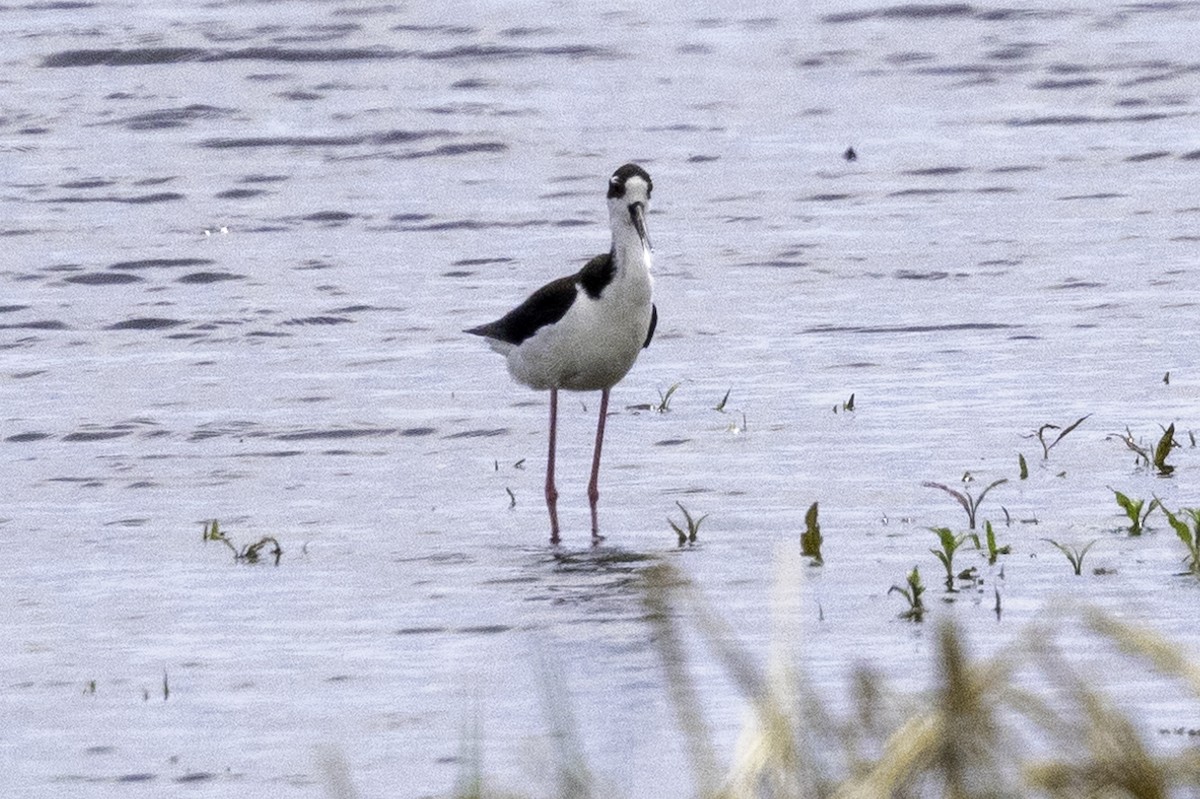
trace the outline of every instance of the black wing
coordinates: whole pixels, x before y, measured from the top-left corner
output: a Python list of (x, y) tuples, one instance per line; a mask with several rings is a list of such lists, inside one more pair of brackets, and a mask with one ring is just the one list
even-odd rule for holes
[(567, 276), (550, 282), (535, 292), (520, 305), (498, 320), (466, 330), (463, 332), (495, 339), (517, 345), (534, 335), (543, 326), (556, 323), (561, 320), (573, 303), (577, 295), (576, 276)]
[(652, 302), (652, 314), (645, 341), (643, 345), (643, 349), (648, 348), (653, 337), (657, 324), (658, 318), (656, 306)]
[(612, 251), (599, 255), (588, 261), (578, 274), (577, 279), (591, 299), (599, 299), (604, 290), (614, 278), (616, 272)]

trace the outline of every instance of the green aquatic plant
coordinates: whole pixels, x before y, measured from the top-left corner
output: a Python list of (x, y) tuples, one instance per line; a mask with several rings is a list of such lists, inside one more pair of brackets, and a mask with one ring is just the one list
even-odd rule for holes
[(949, 592), (953, 590), (955, 576), (953, 565), (955, 554), (970, 534), (956, 534), (948, 528), (942, 527), (940, 528), (928, 528), (939, 537), (941, 549), (930, 549), (930, 552), (940, 560), (946, 571), (946, 587)]
[(687, 544), (694, 544), (697, 542), (698, 532), (703, 521), (707, 518), (709, 514), (705, 514), (695, 519), (691, 514), (680, 502), (676, 501), (676, 504), (684, 514), (686, 529), (677, 524), (668, 517), (667, 521), (678, 537), (678, 542), (681, 547)]
[[(1011, 545), (998, 546), (996, 536), (991, 521), (985, 521), (985, 541), (989, 565), (994, 565), (1000, 555), (1011, 553)], [(971, 534), (977, 549), (984, 549), (981, 544), (977, 535)]]
[[(1187, 549), (1187, 555), (1186, 560), (1189, 573), (1200, 576), (1200, 508), (1181, 508), (1177, 513), (1173, 513), (1164, 506), (1161, 501), (1154, 498), (1167, 517), (1169, 523)], [(1191, 527), (1186, 519), (1180, 517), (1190, 517)]]
[(206, 522), (203, 527), (202, 536), (202, 541), (222, 541), (226, 540), (220, 529), (218, 520), (215, 519), (210, 522)]
[(1081, 575), (1084, 558), (1089, 550), (1097, 543), (1099, 539), (1094, 539), (1086, 544), (1081, 548), (1071, 545), (1064, 545), (1054, 540), (1047, 538), (1041, 539), (1051, 544), (1066, 556), (1070, 563), (1076, 576)]
[[(164, 671), (161, 689), (163, 701), (168, 701), (170, 694), (170, 690), (168, 676), (166, 671)], [(149, 701), (151, 697), (151, 692), (149, 688), (143, 687), (142, 691), (143, 695), (143, 701)]]
[(273, 556), (273, 564), (277, 566), (283, 553), (279, 542), (273, 536), (264, 536), (258, 542), (245, 546), (236, 558), (250, 564), (258, 563), (263, 550), (270, 546), (268, 553)]
[(901, 618), (918, 622), (922, 621), (926, 610), (921, 596), (925, 590), (920, 577), (918, 568), (915, 564), (913, 569), (908, 573), (904, 586), (892, 585), (887, 594), (898, 593), (908, 604), (908, 608), (900, 614)]
[[(1118, 504), (1126, 514), (1130, 521), (1129, 531), (1131, 536), (1140, 536), (1143, 532), (1146, 519), (1156, 507), (1161, 507), (1161, 503), (1155, 498), (1147, 506), (1145, 500), (1136, 500), (1110, 487)], [(1145, 507), (1144, 514), (1141, 510)]]
[(272, 536), (264, 536), (256, 543), (245, 545), (239, 549), (229, 537), (220, 529), (219, 522), (215, 519), (209, 523), (205, 523), (202, 535), (202, 541), (221, 541), (232, 551), (235, 562), (254, 564), (259, 562), (268, 546), (272, 547), (266, 553), (273, 556), (274, 565), (278, 566), (283, 552), (278, 540)]
[(1169, 476), (1174, 472), (1175, 466), (1166, 462), (1173, 448), (1178, 446), (1174, 439), (1175, 425), (1172, 423), (1163, 429), (1163, 433), (1153, 450), (1141, 445), (1134, 437), (1127, 426), (1124, 436), (1119, 436), (1129, 449), (1137, 455), (1136, 462), (1155, 469), (1160, 476)]
[(1166, 463), (1166, 460), (1175, 444), (1174, 439), (1175, 426), (1173, 422), (1165, 430), (1155, 449), (1153, 465), (1158, 470), (1159, 474), (1165, 476), (1170, 474), (1174, 471), (1175, 467)]
[[(1054, 448), (1059, 442), (1078, 427), (1082, 422), (1089, 418), (1091, 414), (1087, 414), (1064, 428), (1053, 424), (1045, 424), (1038, 428), (1035, 434), (1042, 446), (1043, 450), (1044, 460), (1048, 460), (1050, 450)], [(1052, 431), (1059, 431), (1057, 436), (1052, 441), (1047, 441), (1047, 433)]]
[[(974, 497), (968, 490), (960, 491), (940, 483), (926, 481), (921, 484), (925, 487), (937, 488), (951, 495), (962, 505), (968, 516), (969, 528), (973, 530), (976, 528), (976, 519), (978, 508), (988, 493), (996, 487), (1008, 482), (1007, 478), (1002, 478), (992, 482), (982, 490), (978, 497)], [(964, 478), (965, 483), (969, 478), (969, 472)]]
[(806, 529), (801, 535), (801, 555), (807, 557), (812, 557), (814, 565), (823, 565), (823, 559), (821, 548), (823, 540), (818, 519), (818, 503), (814, 501), (805, 514), (805, 521)]
[(665, 392), (659, 391), (660, 400), (659, 404), (655, 406), (655, 410), (660, 413), (666, 413), (670, 411), (670, 403), (674, 394), (682, 384), (682, 382), (676, 382), (669, 387)]
[(809, 508), (805, 516), (806, 529), (801, 535), (801, 554), (806, 557), (812, 557), (815, 565), (823, 565), (823, 556), (821, 550), (823, 540), (818, 519), (818, 503), (814, 502)]
[(1019, 460), (1019, 479), (1026, 480), (1029, 474), (1026, 460), (1023, 454), (1019, 454), (1018, 456)]

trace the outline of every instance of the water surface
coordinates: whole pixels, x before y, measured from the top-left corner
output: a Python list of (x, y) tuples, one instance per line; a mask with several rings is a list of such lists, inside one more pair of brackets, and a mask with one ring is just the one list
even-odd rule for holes
[[(1111, 489), (1197, 506), (1195, 307), (1199, 300), (1196, 4), (1016, 7), (819, 3), (800, 11), (740, 1), (693, 10), (619, 4), (558, 14), (533, 3), (452, 5), (435, 12), (400, 5), (96, 3), (11, 5), (0, 12), (5, 67), (0, 115), (0, 415), (4, 738), (1, 783), (20, 796), (156, 796), (184, 785), (192, 796), (324, 796), (319, 752), (340, 751), (365, 796), (426, 797), (450, 792), (477, 726), (485, 771), (500, 785), (535, 793), (553, 782), (552, 696), (566, 697), (593, 774), (617, 795), (686, 797), (692, 786), (640, 597), (639, 574), (663, 557), (691, 576), (756, 657), (766, 657), (774, 565), (797, 546), (806, 507), (819, 500), (827, 565), (806, 571), (795, 649), (817, 685), (839, 703), (852, 667), (867, 661), (901, 688), (922, 689), (933, 680), (926, 630), (897, 620), (899, 599), (886, 593), (917, 562), (938, 599), (931, 526), (966, 527), (954, 499), (921, 483), (1009, 478), (980, 509), (1015, 552), (934, 614), (959, 616), (977, 654), (997, 651), (1064, 598), (1089, 602), (1142, 621), (1195, 648), (1196, 580), (1180, 576), (1182, 549), (1159, 516), (1143, 539), (1127, 538)], [(658, 337), (615, 394), (601, 490), (605, 548), (589, 550), (585, 488), (596, 396), (568, 396), (559, 429), (563, 550), (551, 550), (542, 502), (546, 397), (510, 384), (499, 359), (460, 329), (487, 320), (608, 246), (602, 189), (613, 168), (634, 159), (653, 173)], [(732, 748), (746, 708), (698, 643), (694, 674), (720, 746)], [(1147, 732), (1195, 724), (1196, 710), (1131, 675), (1115, 685)], [(202, 521), (217, 518), (239, 546), (271, 534), (286, 551), (278, 568), (238, 566), (222, 544), (201, 541)], [(1172, 478), (1154, 477), (1113, 434), (1154, 442), (1171, 421), (1179, 431)], [(697, 547), (675, 549), (676, 501), (707, 517)], [(1078, 579), (1043, 537), (1096, 545)], [(1092, 415), (1044, 460), (1033, 431)], [(676, 382), (669, 413), (652, 409)], [(1017, 481), (1018, 453), (1032, 473)]]

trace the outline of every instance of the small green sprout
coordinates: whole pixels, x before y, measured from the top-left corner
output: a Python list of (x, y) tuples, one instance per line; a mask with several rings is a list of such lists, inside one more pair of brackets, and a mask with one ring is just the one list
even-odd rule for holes
[[(1189, 573), (1200, 576), (1200, 509), (1194, 508), (1182, 508), (1177, 514), (1170, 511), (1156, 498), (1155, 500), (1166, 515), (1169, 523), (1187, 549), (1187, 561)], [(1179, 517), (1187, 515), (1191, 521), (1191, 528), (1185, 519)]]
[(1084, 557), (1091, 548), (1100, 539), (1094, 539), (1086, 544), (1081, 549), (1074, 546), (1067, 546), (1048, 538), (1043, 538), (1042, 540), (1047, 542), (1053, 545), (1067, 557), (1073, 569), (1076, 576), (1081, 575)]
[[(997, 546), (996, 536), (992, 524), (990, 521), (985, 521), (985, 539), (988, 556), (989, 565), (995, 565), (999, 555), (1007, 554), (1011, 554), (1011, 545), (1006, 545), (1002, 547)], [(979, 543), (978, 536), (973, 535), (974, 540), (977, 548), (982, 549)]]
[(1019, 454), (1019, 479), (1026, 480), (1029, 474), (1026, 460), (1023, 454)]
[(264, 536), (260, 541), (244, 547), (240, 555), (234, 558), (253, 564), (259, 561), (261, 551), (269, 544), (273, 546), (269, 551), (274, 558), (274, 565), (278, 565), (282, 554), (282, 550), (278, 542), (274, 537), (268, 536)]
[(815, 565), (823, 565), (823, 559), (821, 548), (823, 540), (818, 519), (818, 503), (814, 502), (807, 511), (805, 517), (806, 530), (801, 535), (802, 556), (813, 557)]
[(713, 409), (719, 412), (724, 412), (732, 390), (730, 387), (725, 393), (723, 397), (720, 401)]
[[(1156, 497), (1146, 507), (1146, 501), (1133, 499), (1119, 491), (1110, 487), (1114, 494), (1117, 502), (1130, 520), (1130, 526), (1129, 531), (1131, 536), (1140, 536), (1143, 532), (1146, 519), (1156, 507), (1162, 507), (1160, 502)], [(1145, 513), (1141, 512), (1145, 506)]]
[(218, 521), (214, 519), (211, 523), (205, 523), (202, 534), (202, 541), (209, 541), (226, 540), (223, 534), (220, 530)]
[(274, 565), (278, 566), (283, 552), (279, 542), (273, 536), (264, 536), (256, 543), (247, 545), (240, 549), (220, 530), (218, 521), (214, 519), (211, 523), (205, 523), (202, 541), (221, 541), (230, 549), (233, 554), (235, 562), (241, 562), (253, 564), (258, 563), (264, 549), (269, 545), (273, 545), (269, 552), (274, 558)]
[(906, 576), (906, 586), (892, 585), (888, 592), (889, 596), (893, 592), (900, 594), (908, 603), (908, 609), (899, 614), (901, 618), (916, 622), (922, 621), (926, 609), (921, 597), (925, 590), (919, 574), (918, 568), (915, 564), (913, 570)]
[(1175, 467), (1166, 463), (1166, 460), (1171, 450), (1175, 445), (1174, 438), (1175, 426), (1172, 422), (1164, 431), (1163, 435), (1155, 448), (1153, 465), (1158, 470), (1159, 474), (1165, 476), (1170, 474), (1174, 471)]
[(946, 570), (946, 587), (948, 591), (953, 591), (955, 575), (953, 568), (953, 560), (956, 553), (969, 534), (956, 534), (948, 528), (928, 528), (938, 536), (941, 544), (941, 550), (931, 548), (930, 552), (936, 556), (942, 563)]
[(697, 542), (698, 532), (702, 522), (710, 514), (705, 514), (695, 519), (689, 512), (680, 502), (676, 501), (676, 505), (680, 508), (685, 518), (686, 530), (668, 517), (667, 521), (678, 537), (679, 546), (683, 546), (687, 544), (694, 544)]
[(1165, 463), (1173, 447), (1179, 446), (1174, 440), (1175, 426), (1172, 422), (1164, 431), (1153, 451), (1140, 445), (1127, 427), (1122, 440), (1137, 456), (1136, 462), (1148, 466), (1153, 466), (1160, 476), (1168, 476), (1173, 473), (1175, 466)]
[(676, 390), (681, 386), (682, 382), (676, 382), (667, 389), (665, 393), (659, 390), (660, 402), (655, 408), (659, 413), (664, 413), (669, 412), (671, 399)]
[[(1057, 425), (1051, 424), (1044, 424), (1037, 430), (1035, 434), (1042, 446), (1044, 455), (1044, 461), (1048, 459), (1050, 451), (1055, 446), (1067, 435), (1074, 430), (1092, 414), (1087, 414), (1066, 427), (1062, 428)], [(1047, 432), (1055, 430), (1060, 431), (1056, 437), (1051, 441), (1047, 442), (1046, 436)]]
[(959, 491), (941, 483), (927, 482), (922, 483), (923, 487), (936, 488), (942, 490), (956, 498), (966, 511), (968, 516), (969, 528), (974, 530), (976, 526), (976, 516), (978, 507), (989, 492), (996, 487), (1009, 481), (1006, 477), (993, 482), (983, 489), (978, 498), (974, 497), (967, 491)]

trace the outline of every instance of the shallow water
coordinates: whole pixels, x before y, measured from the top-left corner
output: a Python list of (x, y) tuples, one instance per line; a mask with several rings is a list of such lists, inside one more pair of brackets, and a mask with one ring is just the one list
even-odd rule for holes
[[(1015, 553), (934, 615), (959, 615), (978, 654), (1001, 650), (1050, 606), (1077, 599), (1144, 621), (1194, 650), (1196, 580), (1178, 576), (1183, 549), (1158, 515), (1142, 539), (1127, 538), (1110, 487), (1175, 506), (1200, 504), (1194, 310), (1199, 300), (1196, 3), (992, 8), (820, 3), (801, 13), (753, 3), (713, 3), (703, 12), (619, 4), (549, 16), (539, 3), (457, 4), (433, 15), (399, 5), (87, 3), (11, 5), (0, 12), (5, 67), (0, 115), (0, 430), (3, 558), (1, 784), (23, 796), (155, 796), (179, 782), (193, 795), (323, 796), (321, 752), (340, 752), (365, 796), (423, 797), (451, 791), (473, 736), (496, 783), (536, 793), (554, 777), (553, 696), (566, 695), (590, 769), (620, 796), (689, 796), (691, 781), (640, 598), (638, 575), (659, 557), (685, 570), (758, 658), (768, 650), (772, 574), (797, 543), (807, 505), (819, 499), (827, 565), (806, 571), (796, 647), (816, 683), (839, 702), (851, 667), (866, 660), (903, 689), (932, 681), (927, 632), (895, 619), (901, 603), (886, 590), (918, 562), (935, 601), (939, 585), (928, 526), (965, 526), (957, 503), (921, 482), (1008, 479), (981, 506)], [(605, 547), (588, 549), (585, 486), (596, 396), (568, 396), (559, 429), (563, 551), (551, 551), (541, 499), (546, 397), (509, 384), (501, 360), (459, 329), (494, 318), (542, 282), (571, 270), (607, 245), (601, 189), (613, 167), (637, 159), (654, 175), (658, 337), (614, 396), (601, 490)], [(695, 674), (720, 746), (732, 746), (745, 710), (731, 684), (697, 646)], [(1115, 685), (1147, 732), (1196, 725), (1197, 711), (1131, 675)], [(239, 545), (272, 534), (285, 550), (279, 568), (235, 565), (224, 546), (201, 542), (201, 522), (215, 517)], [(1174, 477), (1153, 477), (1113, 435), (1127, 429), (1151, 445), (1170, 421), (1178, 430)], [(696, 547), (680, 551), (664, 517), (680, 518), (675, 502), (708, 516)], [(1097, 543), (1078, 579), (1043, 537)], [(1092, 415), (1043, 461), (1034, 429)], [(1063, 636), (1086, 654), (1096, 646), (1068, 623)], [(669, 413), (648, 410), (677, 381)], [(1032, 467), (1028, 481), (1016, 480), (1018, 452)]]

